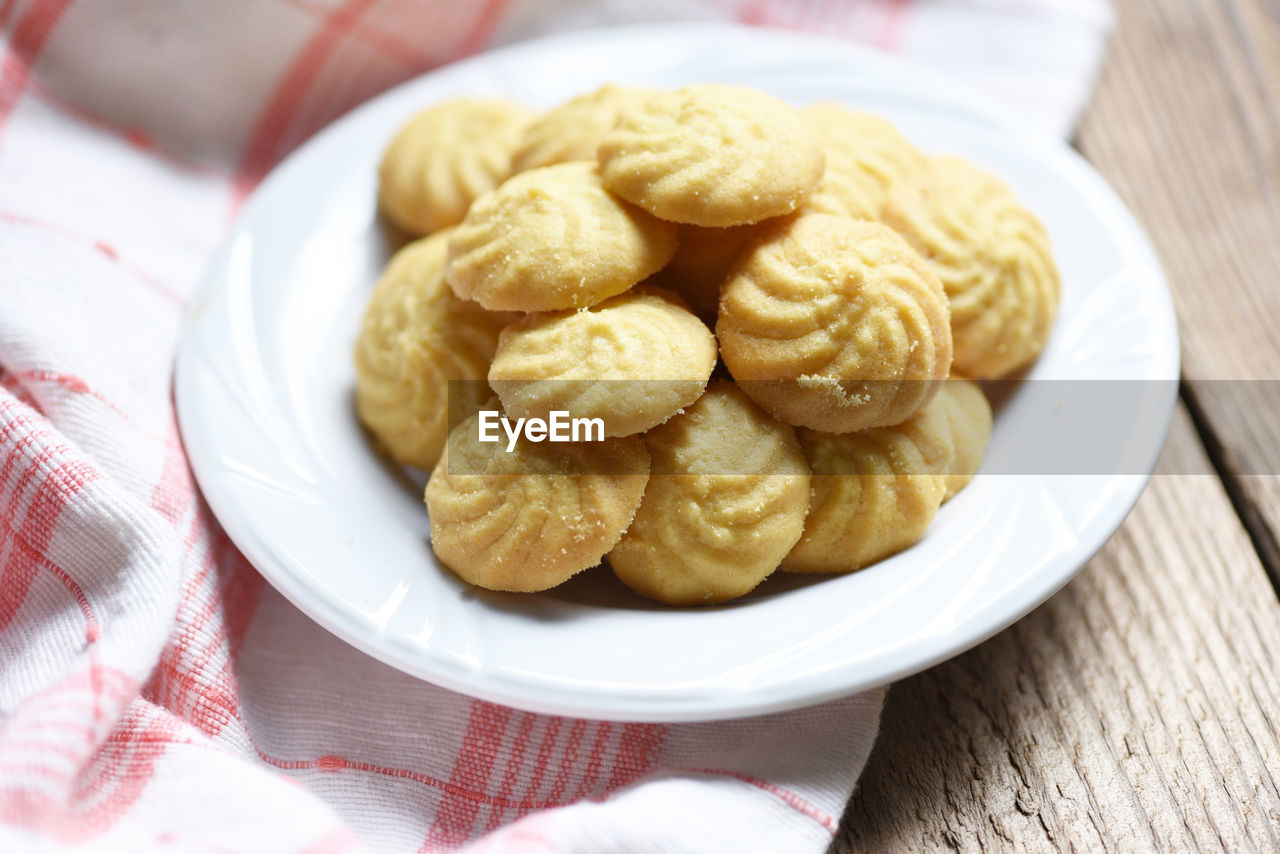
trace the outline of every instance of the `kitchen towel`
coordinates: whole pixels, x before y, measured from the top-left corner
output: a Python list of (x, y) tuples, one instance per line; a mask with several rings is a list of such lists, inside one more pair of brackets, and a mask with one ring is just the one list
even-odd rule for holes
[(675, 20), (727, 21), (818, 32), (898, 53), (1003, 101), (1052, 134), (1068, 135), (1087, 99), (1112, 19), (1103, 0), (487, 0), (471, 3), (395, 0), (0, 0), (0, 664), (0, 850), (346, 851), (819, 852), (828, 846), (876, 735), (882, 690), (794, 712), (727, 722), (672, 725), (598, 722), (532, 714), (462, 696), (413, 679), (350, 648), (304, 617), (266, 584), (228, 540), (195, 488), (175, 423), (170, 383), (175, 342), (205, 264), (254, 185), (293, 147), (354, 104), (417, 73), (498, 44), (571, 29)]

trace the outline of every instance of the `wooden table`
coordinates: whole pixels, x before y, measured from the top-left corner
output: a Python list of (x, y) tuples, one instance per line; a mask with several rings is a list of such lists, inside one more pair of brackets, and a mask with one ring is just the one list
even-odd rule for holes
[(1280, 476), (1280, 387), (1280, 96), (1280, 0), (1115, 0), (1119, 20), (1094, 99), (1076, 140), (1078, 148), (1111, 182), (1151, 235), (1173, 289), (1183, 343), (1183, 381), (1173, 429), (1160, 467), (1129, 519), (1102, 552), (1062, 591), (1018, 624), (956, 659), (895, 685), (889, 693), (880, 736), (832, 850), (838, 852), (908, 850), (1280, 850), (1280, 600)]

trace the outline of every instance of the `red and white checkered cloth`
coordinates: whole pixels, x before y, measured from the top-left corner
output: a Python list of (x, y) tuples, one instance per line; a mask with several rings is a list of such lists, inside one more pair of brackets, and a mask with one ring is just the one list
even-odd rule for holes
[(0, 507), (0, 852), (69, 848), (313, 852), (353, 849), (515, 851), (822, 851), (828, 844), (878, 729), (881, 692), (764, 718), (695, 725), (619, 724), (535, 715), (473, 700), (412, 679), (353, 650), (312, 623), (273, 592), (230, 544), (193, 485), (176, 428), (170, 389), (171, 364), (185, 305), (211, 253), (248, 191), (286, 152), (355, 103), (419, 72), (497, 43), (555, 30), (644, 20), (723, 19), (821, 31), (909, 55), (1006, 100), (1055, 133), (1070, 129), (1089, 90), (1111, 19), (1104, 0), (608, 0), (433, 0), (0, 0)]

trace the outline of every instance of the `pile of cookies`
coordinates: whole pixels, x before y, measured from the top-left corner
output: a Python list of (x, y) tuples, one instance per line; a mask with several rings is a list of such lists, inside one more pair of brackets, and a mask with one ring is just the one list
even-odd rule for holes
[[(1044, 228), (998, 179), (956, 158), (926, 156), (883, 119), (824, 103), (797, 110), (766, 93), (707, 83), (668, 91), (610, 85), (539, 115), (507, 101), (456, 99), (416, 115), (389, 144), (380, 168), (379, 207), (389, 221), (419, 238), (394, 255), (370, 298), (356, 350), (358, 415), (384, 450), (399, 463), (432, 471), (425, 493), (436, 556), (463, 580), (491, 590), (543, 591), (604, 560), (623, 583), (644, 596), (677, 605), (721, 602), (746, 594), (773, 571), (843, 574), (909, 547), (981, 465), (993, 416), (977, 380), (1004, 376), (1033, 362), (1046, 344), (1058, 303), (1059, 280)], [(562, 412), (599, 422), (591, 441), (480, 440), (483, 410), (521, 424)]]

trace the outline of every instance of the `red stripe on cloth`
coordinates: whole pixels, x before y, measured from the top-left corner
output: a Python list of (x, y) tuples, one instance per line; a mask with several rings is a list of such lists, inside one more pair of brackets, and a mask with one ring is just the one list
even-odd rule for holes
[[(533, 714), (522, 712), (520, 724), (512, 743), (497, 797), (504, 800), (510, 799), (521, 774), (530, 736), (537, 718)], [(506, 816), (504, 810), (495, 808), (491, 810), (483, 832), (487, 833), (497, 827)]]
[(93, 644), (99, 639), (101, 632), (100, 625), (84, 590), (65, 570), (46, 559), (46, 568), (57, 577), (64, 587), (76, 602), (85, 620), (86, 626), (86, 643)]
[[(56, 575), (67, 575), (47, 557), (47, 550), (58, 522), (67, 505), (81, 492), (85, 485), (98, 477), (96, 471), (81, 461), (70, 461), (51, 466), (52, 460), (67, 450), (65, 446), (46, 446), (35, 453), (12, 495), (14, 500), (0, 517), (0, 553), (10, 539), (16, 545), (0, 573), (0, 631), (6, 630), (25, 600), (41, 568)], [(19, 525), (15, 526), (12, 521), (16, 516), (13, 503), (21, 500), (30, 481), (41, 470), (43, 478)], [(7, 472), (11, 461), (6, 461)]]
[(706, 775), (728, 777), (751, 785), (776, 797), (790, 807), (819, 823), (833, 834), (838, 828), (838, 822), (831, 816), (796, 793), (774, 784), (739, 772), (722, 769), (680, 767), (670, 769), (670, 771)]
[(587, 764), (577, 789), (571, 797), (569, 801), (576, 801), (592, 793), (592, 789), (598, 778), (606, 753), (606, 745), (612, 733), (612, 726), (607, 722), (598, 722), (596, 737), (591, 747)]
[(235, 207), (239, 206), (247, 192), (263, 178), (283, 152), (281, 146), (292, 127), (297, 112), (313, 84), (318, 72), (341, 41), (376, 0), (346, 0), (318, 22), (318, 30), (297, 54), (266, 101), (245, 146), (235, 177)]
[(460, 55), (468, 55), (474, 53), (485, 47), (492, 36), (507, 7), (507, 0), (489, 0), (480, 13), (473, 28), (462, 40), (460, 44)]
[(7, 28), (9, 18), (16, 5), (16, 0), (5, 0), (0, 7), (0, 28)]
[(130, 425), (150, 438), (171, 447), (175, 441), (172, 437), (159, 434), (141, 425), (127, 412), (103, 394), (95, 390), (81, 378), (71, 374), (40, 370), (14, 371), (12, 376), (25, 384), (38, 383), (54, 384), (71, 393), (88, 395), (102, 403)]
[[(511, 708), (477, 700), (472, 702), (467, 729), (450, 777), (450, 784), (460, 790), (472, 790), (480, 792), (486, 791), (512, 712)], [(446, 796), (437, 807), (435, 818), (427, 834), (427, 843), (448, 847), (459, 845), (470, 836), (479, 812), (480, 804), (470, 797)]]
[(911, 0), (886, 0), (880, 31), (875, 40), (876, 46), (887, 51), (895, 51), (899, 48), (903, 30), (904, 19)]
[(631, 723), (624, 725), (618, 752), (606, 791), (613, 792), (642, 778), (656, 767), (665, 741), (666, 729), (664, 725)]
[[(411, 39), (406, 39), (395, 33), (390, 32), (361, 23), (351, 27), (350, 32), (351, 36), (362, 41), (382, 54), (392, 57), (410, 68), (423, 69), (435, 64), (440, 60), (421, 51)], [(282, 0), (282, 2), (313, 15), (322, 15), (330, 11), (330, 6), (315, 0)]]
[(0, 60), (0, 134), (1, 136), (26, 87), (32, 67), (60, 18), (71, 4), (72, 0), (34, 0), (26, 12), (13, 26), (8, 42), (8, 49)]
[(98, 238), (88, 236), (57, 223), (40, 219), (9, 211), (0, 211), (0, 221), (40, 230), (83, 243), (98, 251), (162, 296), (179, 307), (185, 304), (186, 298), (171, 289), (155, 277), (138, 267), (122, 259), (118, 250)]
[(547, 794), (546, 799), (551, 802), (558, 802), (562, 800), (570, 778), (578, 765), (581, 744), (589, 725), (586, 720), (576, 719), (571, 726), (564, 750), (561, 756), (558, 770), (551, 791)]
[(536, 796), (544, 784), (546, 777), (546, 769), (551, 755), (554, 749), (563, 718), (553, 717), (548, 720), (544, 728), (542, 737), (528, 786), (527, 793), (530, 797)]
[(0, 384), (13, 398), (17, 402), (38, 411), (37, 402), (28, 389), (20, 383), (17, 378), (12, 375), (7, 368), (0, 366)]
[(26, 94), (37, 99), (46, 106), (69, 118), (116, 137), (133, 147), (150, 155), (161, 159), (171, 166), (192, 174), (229, 180), (231, 176), (228, 170), (191, 159), (172, 149), (165, 147), (143, 130), (121, 125), (68, 100), (36, 79), (28, 80)]
[(767, 13), (771, 4), (770, 0), (753, 0), (740, 8), (737, 13), (738, 22), (754, 26), (766, 25), (767, 21)]

